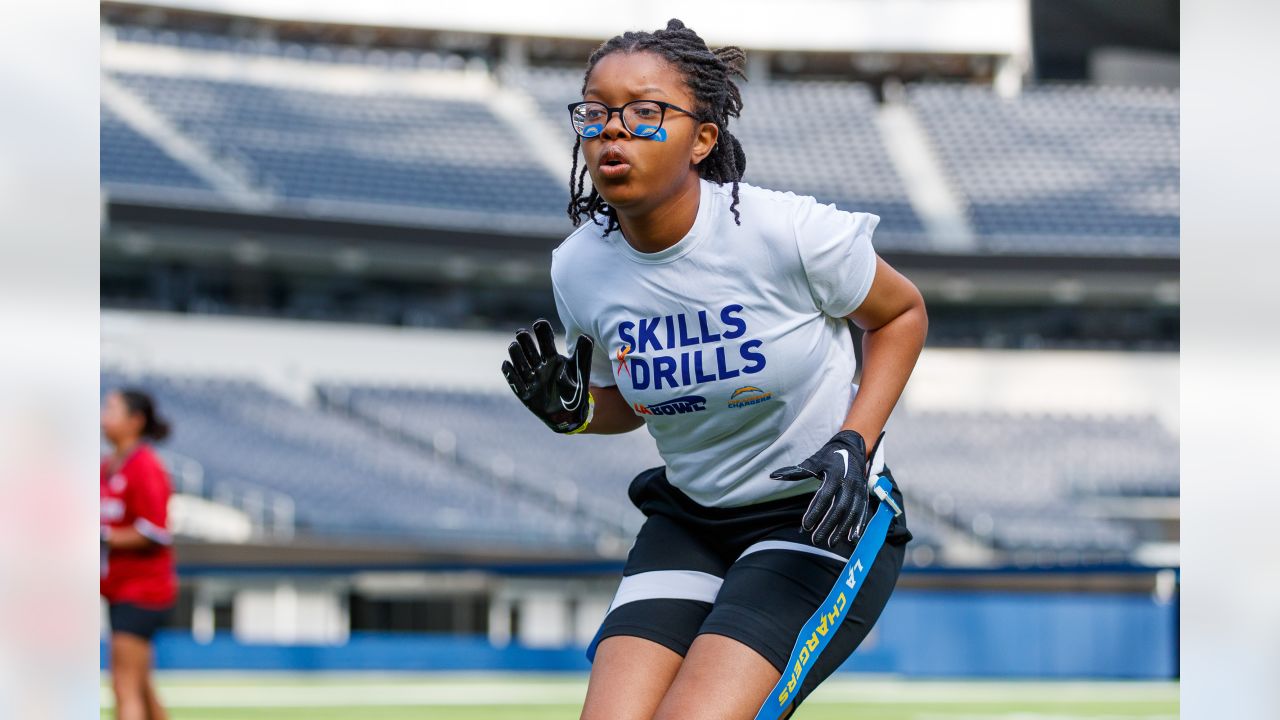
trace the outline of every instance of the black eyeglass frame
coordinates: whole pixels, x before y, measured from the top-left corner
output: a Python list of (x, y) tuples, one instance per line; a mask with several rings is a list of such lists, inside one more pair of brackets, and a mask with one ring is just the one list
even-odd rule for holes
[[(649, 137), (657, 134), (664, 127), (666, 110), (675, 110), (686, 114), (696, 120), (700, 119), (697, 114), (665, 101), (640, 99), (627, 102), (623, 106), (611, 107), (600, 101), (578, 101), (567, 105), (571, 121), (571, 125), (579, 136), (585, 139), (591, 139), (599, 135), (584, 136), (573, 121), (574, 111), (580, 106), (590, 104), (599, 105), (605, 108), (607, 112), (607, 116), (602, 128), (608, 125), (615, 113), (619, 115), (624, 128), (631, 134), (637, 137)], [(643, 135), (638, 134), (627, 125), (626, 117), (624, 112), (627, 107), (639, 103), (649, 103), (661, 107), (662, 113), (658, 123), (650, 133)]]

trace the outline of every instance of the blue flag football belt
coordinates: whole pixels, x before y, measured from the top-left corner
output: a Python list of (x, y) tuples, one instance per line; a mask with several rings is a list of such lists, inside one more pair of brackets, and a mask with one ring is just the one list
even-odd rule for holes
[(795, 646), (779, 680), (756, 715), (754, 720), (778, 720), (790, 706), (792, 699), (817, 658), (837, 631), (883, 544), (893, 517), (903, 513), (889, 493), (891, 487), (884, 475), (878, 475), (872, 479), (871, 489), (880, 501), (879, 505), (833, 588), (799, 632)]

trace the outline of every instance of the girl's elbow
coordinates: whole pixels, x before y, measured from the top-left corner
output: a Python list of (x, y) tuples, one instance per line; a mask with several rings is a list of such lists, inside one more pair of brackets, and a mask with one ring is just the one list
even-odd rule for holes
[(916, 300), (913, 308), (918, 318), (919, 332), (922, 346), (927, 335), (929, 326), (929, 320), (927, 306), (923, 296), (917, 289), (916, 294)]

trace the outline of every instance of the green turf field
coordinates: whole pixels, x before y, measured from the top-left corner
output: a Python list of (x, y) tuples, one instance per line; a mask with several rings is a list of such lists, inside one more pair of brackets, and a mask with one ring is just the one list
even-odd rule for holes
[[(295, 674), (163, 673), (158, 676), (160, 692), (174, 720), (422, 720), (576, 720), (585, 688), (585, 676), (518, 674)], [(1172, 720), (1178, 717), (1178, 687), (1176, 683), (1074, 682), (911, 681), (841, 676), (824, 684), (794, 717), (800, 720), (1065, 720), (1080, 718), (1115, 720)], [(111, 718), (109, 688), (104, 677), (102, 718)]]

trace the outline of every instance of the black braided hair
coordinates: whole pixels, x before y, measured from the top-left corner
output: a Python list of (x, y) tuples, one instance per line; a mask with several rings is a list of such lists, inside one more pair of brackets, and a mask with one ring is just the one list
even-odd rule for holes
[[(589, 57), (582, 90), (585, 94), (587, 79), (599, 60), (614, 52), (652, 52), (664, 58), (680, 71), (695, 99), (695, 107), (691, 109), (698, 121), (715, 123), (719, 127), (718, 142), (698, 166), (699, 177), (721, 184), (732, 182), (732, 203), (730, 208), (736, 223), (740, 225), (738, 184), (745, 170), (746, 157), (739, 140), (728, 131), (729, 119), (740, 115), (743, 103), (740, 91), (732, 76), (745, 77), (745, 51), (735, 46), (728, 46), (712, 51), (698, 35), (677, 19), (671, 19), (665, 28), (654, 32), (632, 31), (614, 37), (603, 44)], [(597, 215), (606, 217), (605, 235), (619, 228), (616, 211), (606, 203), (594, 187), (584, 198), (584, 186), (588, 171), (586, 164), (578, 170), (578, 159), (582, 138), (578, 136), (573, 147), (573, 164), (569, 178), (570, 200), (567, 213), (576, 228), (585, 216), (600, 225)]]

